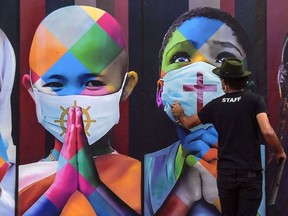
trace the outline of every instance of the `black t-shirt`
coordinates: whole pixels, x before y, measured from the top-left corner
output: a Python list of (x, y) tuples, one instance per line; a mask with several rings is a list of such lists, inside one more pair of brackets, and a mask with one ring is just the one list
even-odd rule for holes
[(246, 91), (240, 91), (238, 92), (228, 93), (211, 101), (198, 113), (201, 123), (212, 123), (218, 132), (218, 169), (225, 168), (253, 170), (261, 170), (262, 168), (261, 164), (260, 139), (261, 132), (256, 117), (256, 115), (260, 113), (267, 113), (266, 105), (262, 97), (254, 93)]

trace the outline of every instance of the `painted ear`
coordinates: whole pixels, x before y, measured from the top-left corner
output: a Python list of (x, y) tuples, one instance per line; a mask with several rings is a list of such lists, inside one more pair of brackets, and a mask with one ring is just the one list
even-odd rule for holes
[(25, 74), (22, 79), (22, 84), (27, 90), (31, 87), (30, 76), (27, 74)]
[(159, 109), (160, 108), (164, 108), (164, 104), (162, 100), (162, 95), (164, 82), (163, 79), (159, 79), (157, 82), (156, 98), (156, 103)]
[(135, 71), (132, 71), (128, 72), (126, 81), (125, 85), (123, 89), (123, 92), (121, 97), (121, 101), (124, 101), (129, 97), (137, 83), (138, 83), (138, 75)]
[(31, 85), (30, 79), (30, 75), (26, 74), (25, 74), (22, 79), (22, 84), (28, 91), (30, 95), (33, 99), (34, 101), (34, 96), (33, 91)]

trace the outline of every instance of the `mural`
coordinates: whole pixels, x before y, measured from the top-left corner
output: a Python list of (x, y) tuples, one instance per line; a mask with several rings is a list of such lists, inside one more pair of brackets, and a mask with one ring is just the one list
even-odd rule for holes
[(13, 142), (11, 135), (12, 126), (11, 113), (11, 95), (13, 87), (14, 82), (16, 62), (15, 61), (15, 56), (13, 48), (9, 40), (3, 31), (0, 28), (0, 96), (0, 161), (0, 215), (13, 215), (15, 207), (15, 177), (16, 148)]
[[(138, 77), (135, 72), (127, 72), (127, 54), (121, 28), (117, 21), (109, 14), (102, 10), (93, 7), (83, 6), (69, 6), (57, 10), (50, 14), (42, 21), (37, 29), (32, 42), (30, 53), (30, 75), (24, 75), (23, 84), (27, 89), (35, 102), (37, 117), (40, 124), (56, 138), (54, 148), (47, 158), (35, 163), (20, 165), (19, 170), (19, 181), (18, 214), (22, 215), (38, 215), (48, 211), (50, 215), (101, 215), (135, 215), (141, 213), (140, 190), (141, 167), (139, 161), (117, 153), (110, 144), (107, 133), (119, 121), (119, 101), (127, 99), (137, 82)], [(81, 204), (81, 208), (75, 208)]]
[[(179, 215), (220, 214), (217, 192), (215, 171), (217, 150), (217, 134), (210, 124), (188, 131), (178, 130), (168, 106), (174, 98), (181, 99), (191, 113), (195, 112), (222, 91), (217, 91), (218, 81), (208, 72), (220, 64), (217, 60), (230, 55), (245, 59), (247, 68), (252, 71), (250, 89), (264, 96), (267, 103), (272, 125), (277, 130), (286, 152), (286, 75), (288, 16), (286, 12), (288, 8), (288, 1), (258, 0), (182, 0), (181, 4), (173, 0), (158, 1), (152, 0), (37, 0), (21, 1), (12, 0), (0, 2), (0, 27), (9, 39), (16, 55), (16, 71), (11, 102), (11, 120), (13, 141), (17, 148), (17, 161), (19, 166), (18, 193), (16, 215), (33, 214), (51, 208), (55, 214), (69, 214), (76, 202), (92, 215), (110, 206), (138, 215), (154, 215), (174, 211)], [(286, 215), (288, 211), (286, 182), (288, 165), (286, 164), (275, 205), (271, 206), (265, 205), (270, 195), (276, 167), (275, 161), (261, 163), (265, 169), (266, 180), (265, 195), (258, 213), (262, 215)], [(98, 114), (92, 112), (96, 106), (102, 112), (110, 113), (111, 118), (98, 131)], [(15, 166), (11, 165), (1, 182), (0, 212), (6, 189), (4, 183)], [(86, 5), (72, 12), (70, 21), (63, 11), (74, 5)], [(195, 18), (193, 13), (200, 13), (200, 7), (216, 8), (217, 13), (201, 11), (201, 17)], [(95, 204), (95, 199), (101, 199), (101, 193), (113, 198), (101, 205)], [(185, 84), (184, 79), (190, 81), (185, 87), (188, 96), (176, 92), (177, 88)], [(61, 22), (74, 26), (74, 31), (61, 31)], [(59, 75), (73, 83), (65, 88), (61, 87)], [(100, 27), (89, 29), (89, 25), (83, 25), (86, 19)], [(109, 48), (102, 49), (98, 41), (109, 42)], [(188, 142), (196, 143), (199, 148), (187, 148)], [(193, 71), (194, 77), (184, 76), (186, 70)], [(224, 36), (231, 44), (218, 43)], [(82, 76), (83, 68), (88, 68), (89, 76)], [(90, 80), (87, 88), (77, 84)], [(7, 116), (0, 112), (0, 121), (8, 129), (2, 118)], [(8, 163), (3, 147), (3, 165)], [(94, 57), (102, 60), (91, 64)], [(50, 42), (39, 41), (40, 36)], [(83, 35), (88, 35), (85, 39), (77, 40)], [(61, 199), (55, 199), (56, 195), (61, 193)], [(72, 186), (58, 188), (61, 184)], [(200, 42), (190, 44), (191, 39)], [(4, 82), (12, 88), (12, 82)], [(8, 155), (9, 164), (14, 163)], [(48, 56), (47, 50), (54, 53)], [(86, 170), (93, 175), (87, 176)], [(262, 154), (266, 153), (263, 145)], [(0, 60), (1, 68), (4, 61)], [(95, 43), (90, 42), (95, 37)], [(92, 90), (96, 85), (98, 90)], [(95, 142), (99, 145), (89, 145)], [(86, 42), (92, 45), (85, 46)], [(11, 92), (5, 96), (10, 97)]]
[[(157, 95), (158, 106), (162, 107), (171, 120), (175, 122), (171, 110), (171, 106), (175, 100), (179, 101), (188, 116), (195, 114), (207, 103), (214, 98), (223, 94), (219, 78), (212, 73), (213, 68), (220, 66), (223, 58), (228, 57), (235, 57), (245, 61), (249, 52), (249, 38), (242, 26), (231, 16), (223, 11), (208, 7), (198, 7), (183, 14), (175, 21), (165, 35), (160, 52), (161, 71)], [(182, 127), (176, 126), (180, 141), (164, 149), (145, 156), (145, 178), (144, 182), (145, 190), (145, 215), (154, 215), (158, 210), (164, 215), (172, 212), (176, 215), (220, 215), (221, 212), (216, 182), (217, 150), (217, 142), (218, 134), (212, 124), (193, 128), (189, 131), (185, 131)]]

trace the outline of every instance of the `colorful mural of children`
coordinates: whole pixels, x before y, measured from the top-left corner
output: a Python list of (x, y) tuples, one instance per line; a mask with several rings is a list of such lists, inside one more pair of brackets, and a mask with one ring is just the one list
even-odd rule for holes
[[(171, 106), (175, 100), (179, 102), (187, 115), (195, 114), (207, 103), (212, 99), (223, 94), (219, 78), (212, 73), (213, 68), (220, 66), (223, 58), (230, 57), (235, 57), (244, 61), (247, 65), (250, 52), (249, 39), (245, 30), (230, 14), (218, 9), (206, 7), (198, 7), (187, 12), (177, 18), (165, 35), (160, 52), (160, 78), (158, 82), (157, 99), (158, 106), (163, 108), (172, 121), (176, 121), (171, 111)], [(144, 168), (144, 209), (145, 215), (168, 215), (221, 215), (221, 210), (216, 181), (217, 149), (218, 135), (213, 125), (209, 124), (187, 130), (177, 126), (179, 141), (164, 149), (145, 155)]]
[(31, 47), (29, 60), (30, 68), (30, 75), (25, 75), (22, 80), (23, 84), (28, 90), (35, 102), (38, 122), (55, 137), (55, 146), (50, 155), (41, 161), (19, 166), (19, 200), (18, 205), (19, 215), (44, 215), (45, 211), (49, 215), (121, 215), (137, 215), (141, 213), (141, 165), (139, 161), (130, 157), (118, 153), (111, 146), (108, 133), (119, 120), (119, 102), (128, 98), (138, 80), (138, 74), (133, 71), (127, 72), (128, 66), (128, 60), (126, 48), (120, 25), (111, 15), (104, 11), (94, 7), (84, 6), (69, 6), (58, 9), (47, 16), (40, 24), (35, 33)]
[(11, 95), (13, 87), (15, 74), (16, 65), (15, 58), (14, 50), (9, 40), (3, 31), (0, 28), (0, 96), (0, 215), (14, 215), (15, 199), (15, 178), (16, 148), (14, 144), (11, 135), (12, 128), (11, 113)]

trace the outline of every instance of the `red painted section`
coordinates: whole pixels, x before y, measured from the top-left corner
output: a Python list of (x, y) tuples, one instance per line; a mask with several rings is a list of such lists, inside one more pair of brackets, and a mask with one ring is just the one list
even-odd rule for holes
[[(120, 110), (120, 119), (119, 124), (114, 127), (114, 131), (113, 138), (114, 148), (120, 153), (124, 154), (128, 154), (129, 152), (129, 100), (125, 100), (127, 101), (121, 103)], [(122, 28), (126, 44), (127, 50), (127, 52), (129, 47), (128, 40), (129, 42), (128, 33), (129, 28), (128, 21), (128, 12), (129, 14), (128, 0), (115, 0), (114, 5), (114, 16), (116, 19), (120, 24)]]
[[(42, 127), (38, 122), (36, 117), (35, 106), (34, 102), (31, 98), (26, 89), (21, 85), (19, 94), (20, 96), (20, 122), (19, 155), (19, 162), (22, 164), (36, 161), (40, 159), (44, 156), (45, 151), (45, 147), (44, 143), (45, 139), (45, 131)], [(29, 52), (33, 36), (36, 29), (39, 24), (45, 15), (45, 0), (30, 0), (28, 5), (26, 1), (20, 1), (20, 58), (19, 56), (20, 64), (20, 79), (22, 79), (23, 75), (29, 72)]]
[(233, 16), (234, 18), (235, 14), (235, 1), (227, 0), (221, 0), (220, 3), (220, 9), (227, 12)]

